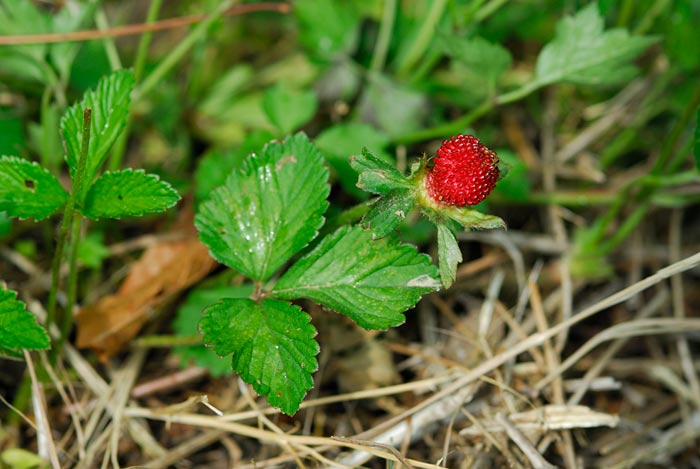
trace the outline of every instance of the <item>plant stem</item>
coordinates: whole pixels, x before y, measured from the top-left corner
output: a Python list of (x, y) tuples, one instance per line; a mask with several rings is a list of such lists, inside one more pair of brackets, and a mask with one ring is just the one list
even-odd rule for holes
[(380, 72), (383, 68), (385, 64), (395, 20), (397, 0), (385, 0), (384, 5), (383, 14), (377, 41), (375, 47), (370, 67), (371, 72)]
[[(66, 204), (60, 226), (56, 247), (52, 264), (52, 268), (51, 285), (47, 302), (46, 328), (50, 328), (52, 324), (56, 322), (56, 312), (57, 296), (60, 280), (60, 272), (64, 248), (66, 243), (68, 232), (72, 221), (72, 217), (74, 210), (74, 204), (71, 197)], [(55, 347), (52, 351), (53, 358)]]
[[(113, 38), (107, 36), (102, 39), (103, 46), (112, 70), (113, 71), (123, 68), (115, 43)], [(104, 31), (109, 29), (109, 24), (102, 8), (98, 7), (95, 14), (95, 22), (100, 31)]]
[(65, 311), (60, 322), (60, 335), (56, 345), (56, 349), (60, 350), (70, 331), (73, 317), (73, 309), (76, 302), (77, 294), (77, 285), (78, 269), (77, 262), (80, 242), (81, 238), (82, 216), (74, 210), (69, 257), (69, 271), (67, 291), (67, 299)]
[(494, 13), (505, 4), (509, 0), (492, 0), (490, 3), (484, 6), (481, 6), (475, 15), (475, 23), (479, 23), (486, 19)]
[[(129, 115), (127, 119), (124, 129), (115, 143), (110, 156), (109, 169), (113, 171), (118, 170), (121, 166), (131, 128), (131, 119)], [(147, 31), (141, 36), (133, 66), (135, 84), (139, 84), (142, 78), (146, 61), (149, 46), (153, 35), (151, 31)], [(162, 0), (152, 0), (147, 15), (146, 24), (151, 24), (156, 21), (162, 4)]]
[(421, 26), (415, 41), (411, 45), (401, 64), (398, 66), (397, 75), (404, 78), (414, 67), (416, 63), (420, 60), (429, 46), (435, 32), (436, 26), (442, 17), (448, 0), (433, 0), (429, 11)]
[(233, 2), (232, 0), (223, 0), (215, 10), (210, 14), (189, 33), (159, 64), (144, 80), (138, 88), (134, 90), (132, 97), (134, 101), (151, 91), (172, 69), (193, 46), (207, 31), (210, 26), (223, 15), (224, 12), (230, 8)]
[[(76, 213), (77, 198), (81, 192), (85, 172), (90, 139), (90, 130), (92, 109), (86, 107), (83, 117), (82, 144), (78, 162), (78, 166), (62, 219), (55, 253), (52, 265), (52, 279), (47, 306), (47, 317), (46, 324), (48, 329), (55, 321), (62, 333), (58, 340), (58, 344), (62, 344), (65, 339), (62, 329), (62, 325), (66, 320), (65, 315), (72, 319), (72, 311), (68, 310), (64, 311), (64, 316), (60, 322), (56, 321), (56, 304), (58, 289), (60, 281), (60, 270), (64, 251), (69, 231)], [(60, 347), (53, 347), (50, 359), (55, 360)]]
[(175, 347), (197, 345), (202, 344), (202, 336), (198, 335), (186, 336), (162, 335), (152, 335), (144, 336), (134, 340), (133, 344), (135, 347), (148, 348), (170, 348)]
[(538, 81), (533, 80), (526, 83), (517, 89), (498, 96), (494, 99), (487, 100), (457, 120), (438, 125), (434, 127), (419, 131), (405, 134), (394, 138), (394, 143), (408, 144), (427, 140), (435, 138), (443, 138), (447, 136), (462, 132), (474, 121), (487, 113), (498, 105), (507, 104), (521, 99), (525, 97), (538, 89), (542, 86)]

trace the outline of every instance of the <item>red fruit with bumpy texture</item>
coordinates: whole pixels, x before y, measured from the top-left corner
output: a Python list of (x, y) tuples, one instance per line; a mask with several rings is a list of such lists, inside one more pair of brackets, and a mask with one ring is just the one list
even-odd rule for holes
[(475, 205), (482, 201), (493, 190), (499, 177), (498, 158), (495, 152), (483, 145), (476, 137), (468, 135), (458, 135), (445, 140), (437, 152), (437, 157), (433, 159), (433, 166), (429, 171), (425, 179), (426, 191), (432, 199), (441, 204), (459, 206)]

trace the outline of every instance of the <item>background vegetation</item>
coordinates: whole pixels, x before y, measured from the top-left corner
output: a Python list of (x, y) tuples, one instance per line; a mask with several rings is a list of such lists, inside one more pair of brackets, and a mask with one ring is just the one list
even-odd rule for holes
[[(696, 0), (611, 1), (535, 0), (311, 0), (259, 4), (224, 1), (63, 1), (0, 0), (0, 153), (39, 162), (68, 188), (70, 179), (60, 129), (61, 116), (105, 75), (123, 68), (133, 69), (135, 82), (128, 122), (106, 158), (105, 169), (140, 168), (171, 183), (184, 200), (165, 214), (85, 222), (76, 238), (77, 282), (57, 292), (59, 313), (76, 301), (76, 324), (63, 349), (27, 355), (39, 370), (33, 377), (23, 362), (0, 359), (0, 466), (122, 467), (324, 467), (386, 467), (699, 467), (700, 411), (698, 277), (700, 174), (700, 74), (700, 3)], [(202, 346), (197, 327), (202, 309), (224, 296), (246, 297), (252, 289), (239, 274), (217, 267), (197, 239), (192, 217), (198, 206), (249, 153), (302, 129), (326, 158), (333, 181), (325, 230), (360, 221), (370, 196), (356, 187), (357, 176), (348, 159), (366, 147), (404, 172), (419, 155), (433, 155), (442, 140), (458, 133), (475, 134), (511, 168), (479, 210), (502, 217), (509, 229), (458, 233), (462, 260), (453, 286), (425, 297), (401, 327), (383, 333), (363, 331), (347, 319), (303, 302), (319, 331), (320, 367), (303, 408), (291, 418), (269, 407), (230, 371), (230, 363)], [(59, 218), (17, 221), (0, 212), (0, 278), (43, 322), (49, 294)], [(411, 215), (399, 229), (399, 237), (436, 257), (435, 226)]]

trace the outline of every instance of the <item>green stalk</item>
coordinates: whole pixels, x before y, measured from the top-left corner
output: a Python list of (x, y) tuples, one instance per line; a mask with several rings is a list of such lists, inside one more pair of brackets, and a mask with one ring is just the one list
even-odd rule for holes
[(72, 222), (72, 218), (74, 210), (74, 204), (73, 197), (69, 195), (69, 199), (65, 207), (59, 231), (56, 248), (52, 264), (52, 268), (51, 285), (47, 302), (46, 328), (50, 328), (52, 324), (56, 322), (56, 312), (57, 296), (60, 280), (60, 271), (63, 255), (64, 248), (67, 240), (68, 232)]
[(82, 216), (76, 211), (74, 213), (69, 256), (69, 271), (67, 291), (67, 300), (65, 310), (60, 323), (60, 335), (55, 348), (59, 351), (62, 347), (63, 343), (69, 334), (72, 323), (73, 317), (72, 311), (76, 302), (77, 294), (78, 269), (77, 262), (80, 242), (81, 238)]
[(427, 140), (435, 138), (441, 138), (464, 131), (474, 121), (486, 114), (498, 105), (507, 104), (524, 98), (541, 87), (539, 82), (533, 80), (521, 86), (520, 88), (498, 96), (494, 99), (489, 99), (460, 118), (454, 121), (449, 122), (430, 128), (398, 136), (394, 139), (394, 143), (408, 144)]
[[(104, 37), (102, 41), (103, 46), (112, 70), (113, 71), (118, 70), (123, 68), (115, 43), (114, 38), (108, 37)], [(98, 8), (95, 15), (95, 21), (100, 31), (108, 30), (109, 26), (106, 16), (102, 8)]]
[(385, 64), (394, 24), (396, 13), (397, 0), (385, 0), (382, 18), (380, 28), (370, 67), (371, 72), (380, 72), (383, 68)]
[(233, 0), (223, 0), (218, 7), (193, 29), (159, 64), (144, 80), (133, 93), (132, 98), (135, 101), (149, 92), (160, 83), (160, 82), (207, 31), (209, 27), (225, 13), (233, 4)]
[[(121, 134), (115, 143), (110, 156), (109, 169), (113, 171), (118, 170), (121, 166), (127, 143), (131, 125), (130, 115), (127, 119), (125, 126)], [(142, 78), (148, 51), (152, 37), (152, 32), (148, 31), (141, 36), (138, 47), (133, 67), (135, 83), (138, 84)], [(156, 21), (162, 4), (162, 0), (152, 0), (146, 19), (146, 24), (150, 24)]]
[(431, 7), (425, 19), (422, 24), (416, 39), (412, 44), (399, 67), (396, 74), (400, 77), (405, 77), (414, 67), (424, 54), (428, 47), (435, 33), (436, 26), (442, 17), (448, 0), (433, 0)]
[[(72, 318), (72, 313), (69, 309), (64, 312), (64, 317), (60, 323), (56, 321), (56, 306), (57, 294), (60, 281), (60, 270), (65, 246), (72, 223), (77, 210), (75, 209), (83, 182), (86, 165), (90, 139), (90, 129), (92, 109), (88, 108), (84, 110), (83, 123), (81, 152), (79, 158), (77, 171), (71, 189), (68, 200), (65, 207), (58, 238), (56, 250), (52, 264), (52, 280), (47, 307), (47, 317), (46, 324), (49, 328), (55, 321), (57, 326), (62, 330), (62, 324), (66, 321), (65, 316)], [(53, 347), (51, 354), (53, 360), (57, 355), (60, 347)], [(59, 338), (58, 344), (62, 344), (66, 337), (62, 334)]]
[(138, 338), (133, 341), (133, 346), (141, 348), (171, 348), (176, 347), (197, 345), (202, 344), (202, 336), (197, 334), (198, 335), (186, 336), (162, 335), (149, 335)]
[(503, 6), (509, 0), (492, 0), (489, 4), (480, 7), (475, 16), (476, 23), (480, 23), (490, 16)]

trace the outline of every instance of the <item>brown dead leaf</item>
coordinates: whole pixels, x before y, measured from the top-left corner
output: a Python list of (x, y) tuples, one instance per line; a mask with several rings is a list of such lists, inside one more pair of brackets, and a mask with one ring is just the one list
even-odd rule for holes
[(187, 238), (176, 241), (165, 241), (147, 248), (141, 258), (132, 265), (129, 273), (117, 292), (81, 309), (77, 316), (77, 347), (90, 348), (96, 350), (104, 360), (115, 354), (138, 333), (145, 323), (165, 304), (181, 291), (205, 277), (217, 264), (209, 255), (208, 250), (195, 236), (190, 217)]

